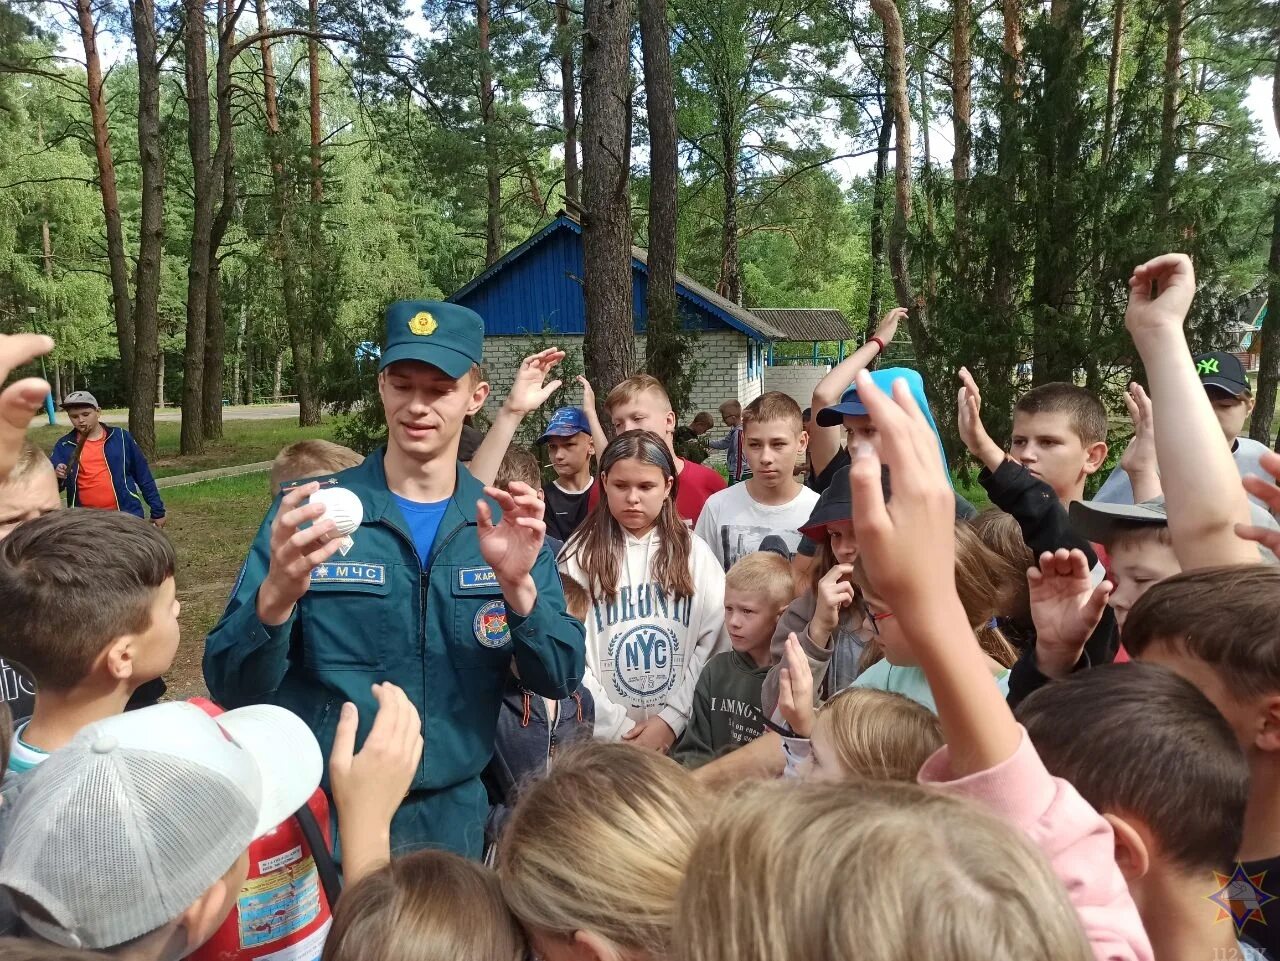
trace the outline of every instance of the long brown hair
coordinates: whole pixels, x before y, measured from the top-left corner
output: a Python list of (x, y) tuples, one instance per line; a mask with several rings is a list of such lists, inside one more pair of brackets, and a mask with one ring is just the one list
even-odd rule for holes
[[(1012, 563), (989, 549), (968, 523), (959, 520), (955, 526), (955, 577), (956, 589), (969, 622), (983, 652), (1003, 667), (1010, 668), (1017, 661), (1017, 652), (995, 624), (996, 616), (1003, 613), (1008, 597), (1010, 580), (1021, 576)], [(881, 659), (883, 652), (878, 642), (867, 645), (860, 663), (863, 670)], [(860, 557), (855, 563), (853, 578), (860, 588), (870, 585), (867, 570)]]
[(601, 596), (611, 600), (617, 596), (621, 562), (625, 549), (625, 531), (609, 510), (605, 488), (609, 471), (620, 461), (633, 459), (658, 468), (673, 483), (656, 520), (659, 543), (653, 565), (654, 578), (663, 591), (674, 597), (691, 597), (695, 591), (690, 565), (692, 536), (676, 509), (675, 502), (679, 482), (673, 457), (664, 439), (654, 432), (643, 430), (631, 430), (618, 435), (606, 448), (601, 458), (599, 476), (601, 491), (596, 507), (567, 545), (561, 557), (576, 557), (586, 579), (586, 586), (593, 599)]

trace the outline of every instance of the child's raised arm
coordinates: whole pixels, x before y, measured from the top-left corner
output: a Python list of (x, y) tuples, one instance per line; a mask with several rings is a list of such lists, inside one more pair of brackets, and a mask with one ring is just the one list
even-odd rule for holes
[(551, 370), (564, 359), (566, 353), (558, 348), (549, 348), (523, 359), (507, 397), (471, 461), (469, 472), (484, 485), (492, 485), (495, 481), (503, 459), (524, 417), (541, 407), (562, 383), (561, 379), (544, 383)]
[[(930, 687), (957, 777), (995, 767), (1013, 755), (1022, 737), (986, 663), (957, 592), (955, 578), (954, 498), (934, 435), (905, 382), (895, 383), (893, 398), (878, 390), (869, 374), (860, 371), (857, 378), (858, 395), (881, 435), (881, 455), (868, 445), (859, 445), (853, 457), (850, 477), (855, 535), (870, 581), (895, 614)], [(894, 496), (886, 505), (881, 482), (881, 456), (889, 467)]]
[(601, 457), (608, 445), (608, 437), (599, 419), (594, 389), (585, 376), (579, 374), (575, 379), (582, 389), (583, 395), (582, 406), (586, 414), (591, 430), (591, 435), (596, 457)]
[(841, 446), (840, 427), (820, 427), (816, 421), (819, 410), (838, 404), (843, 393), (849, 388), (858, 372), (866, 368), (892, 341), (898, 325), (907, 316), (908, 308), (894, 307), (883, 316), (874, 335), (851, 355), (828, 372), (815, 387), (811, 399), (813, 421), (809, 433), (808, 451), (815, 474), (820, 473), (837, 454)]
[(1197, 373), (1182, 329), (1196, 289), (1193, 266), (1187, 255), (1175, 253), (1160, 256), (1136, 267), (1130, 280), (1130, 297), (1124, 321), (1147, 371), (1154, 416), (1155, 443), (1168, 512), (1168, 524), (1176, 557), (1184, 570), (1221, 564), (1256, 563), (1260, 560), (1256, 547), (1236, 536), (1235, 526), (1250, 524), (1249, 504), (1233, 458)]

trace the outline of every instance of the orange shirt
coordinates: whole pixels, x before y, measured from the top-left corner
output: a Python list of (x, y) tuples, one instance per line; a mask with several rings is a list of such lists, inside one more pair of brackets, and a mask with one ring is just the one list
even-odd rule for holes
[(106, 461), (104, 449), (106, 437), (106, 433), (97, 440), (86, 440), (81, 451), (76, 484), (79, 505), (88, 508), (110, 509), (115, 510), (119, 508), (111, 476)]

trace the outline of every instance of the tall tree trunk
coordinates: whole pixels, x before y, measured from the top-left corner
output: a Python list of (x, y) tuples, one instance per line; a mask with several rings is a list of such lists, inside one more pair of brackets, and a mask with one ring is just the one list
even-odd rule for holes
[(677, 229), (677, 132), (669, 34), (665, 0), (639, 0), (638, 6), (650, 148), (650, 187), (648, 213), (648, 273), (646, 293), (646, 366), (649, 372), (668, 385), (679, 415), (688, 402), (687, 390), (679, 389), (688, 383), (681, 375), (687, 366), (677, 311), (676, 289)]
[(212, 168), (222, 191), (214, 209), (210, 242), (210, 263), (206, 315), (206, 336), (203, 375), (203, 426), (206, 439), (220, 439), (223, 435), (222, 411), (226, 333), (222, 299), (220, 247), (235, 211), (237, 189), (234, 171), (234, 152), (232, 104), (232, 52), (240, 6), (229, 0), (218, 0), (217, 58), (215, 68), (215, 94), (218, 140), (212, 159)]
[(272, 398), (274, 403), (279, 403), (281, 399), (282, 379), (283, 371), (284, 355), (282, 351), (276, 355), (273, 378), (273, 393)]
[(1037, 229), (1032, 294), (1034, 325), (1034, 357), (1033, 382), (1070, 381), (1087, 352), (1080, 329), (1077, 292), (1079, 263), (1086, 246), (1080, 209), (1082, 195), (1079, 170), (1079, 157), (1085, 118), (1080, 96), (1085, 66), (1083, 51), (1083, 0), (1052, 0), (1050, 10), (1051, 39), (1046, 45), (1044, 60), (1044, 99), (1037, 116), (1037, 152), (1041, 162), (1035, 185), (1037, 193)]
[(243, 376), (245, 371), (244, 354), (246, 342), (247, 322), (247, 278), (243, 281), (238, 309), (238, 319), (233, 357), (232, 388), (232, 400), (235, 405), (245, 404), (245, 393)]
[(882, 20), (885, 44), (886, 92), (893, 111), (895, 131), (895, 208), (888, 239), (888, 257), (891, 274), (899, 304), (905, 306), (915, 305), (908, 315), (908, 322), (917, 355), (922, 359), (928, 355), (929, 342), (925, 314), (928, 305), (917, 304), (909, 273), (908, 226), (912, 213), (912, 138), (904, 36), (901, 18), (893, 0), (871, 0), (872, 11)]
[(956, 262), (955, 273), (962, 278), (966, 275), (969, 231), (967, 208), (967, 191), (970, 174), (971, 140), (971, 89), (972, 67), (970, 49), (970, 37), (972, 13), (970, 0), (954, 0), (952, 32), (952, 86), (954, 146), (952, 160), (954, 199), (954, 227)]
[(108, 126), (106, 99), (92, 0), (76, 0), (77, 19), (85, 54), (87, 89), (100, 191), (103, 205), (112, 302), (117, 342), (125, 382), (133, 381), (133, 373), (135, 332), (129, 286), (129, 265), (125, 250), (114, 161)]
[(584, 42), (582, 72), (584, 247), (584, 275), (586, 318), (584, 357), (586, 375), (600, 398), (636, 370), (631, 257), (631, 225), (629, 188), (631, 97), (629, 66), (630, 10), (629, 0), (586, 0), (584, 7)]
[(1019, 116), (1022, 82), (1022, 0), (1002, 0), (1003, 30), (1000, 95), (998, 100), (999, 134), (997, 149), (997, 175), (1003, 200), (990, 249), (993, 276), (991, 320), (1006, 333), (1010, 345), (1009, 360), (1016, 356), (1018, 338), (1014, 334), (1014, 305), (1020, 261), (1015, 254), (1014, 231), (1020, 207), (1019, 165), (1018, 158), (1021, 151), (1021, 134)]
[(723, 204), (721, 262), (717, 293), (736, 304), (742, 304), (742, 288), (739, 243), (738, 204), (740, 147), (740, 137), (732, 107), (723, 97), (718, 108), (718, 127), (721, 149), (719, 158), (722, 172)]
[[(300, 426), (318, 423), (319, 402), (314, 397), (310, 366), (312, 344), (303, 310), (295, 221), (295, 200), (284, 162), (284, 146), (281, 139), (276, 82), (270, 40), (265, 38), (261, 42), (264, 88), (264, 110), (266, 118), (266, 143), (272, 169), (271, 206), (273, 226), (270, 248), (280, 270), (284, 320), (294, 366), (294, 389), (298, 397)], [(268, 29), (265, 0), (256, 0), (259, 33), (266, 34)], [(280, 373), (284, 358), (277, 356), (276, 379), (273, 395), (278, 401), (280, 394)]]
[(187, 113), (187, 137), (192, 169), (193, 202), (186, 307), (186, 330), (180, 447), (180, 454), (194, 454), (203, 450), (205, 438), (203, 386), (208, 309), (214, 198), (220, 191), (213, 163), (211, 143), (211, 117), (207, 55), (207, 27), (203, 0), (185, 0), (185, 20), (183, 28)]
[(1114, 148), (1115, 124), (1115, 113), (1117, 104), (1119, 76), (1123, 51), (1125, 27), (1125, 0), (1114, 0), (1111, 49), (1108, 70), (1107, 95), (1104, 117), (1103, 134), (1101, 157), (1104, 174)]
[(1165, 0), (1167, 32), (1166, 37), (1166, 53), (1162, 82), (1163, 99), (1162, 103), (1160, 147), (1153, 178), (1154, 209), (1158, 225), (1167, 232), (1170, 227), (1174, 175), (1178, 150), (1177, 128), (1178, 124), (1178, 108), (1181, 97), (1181, 53), (1184, 9), (1182, 0)]
[(476, 0), (476, 5), (480, 76), (480, 116), (484, 142), (486, 191), (486, 266), (495, 263), (502, 255), (502, 210), (501, 181), (496, 128), (494, 83), (490, 44), (491, 19), (490, 0)]
[(159, 331), (159, 298), (161, 263), (164, 240), (163, 209), (164, 205), (165, 159), (162, 150), (160, 109), (161, 65), (156, 32), (156, 12), (153, 0), (130, 0), (131, 23), (135, 46), (138, 78), (138, 142), (141, 177), (141, 210), (138, 254), (135, 279), (133, 375), (130, 394), (129, 429), (145, 454), (150, 457), (156, 453), (154, 406), (158, 399)]
[[(299, 389), (300, 424), (304, 426), (319, 425), (322, 419), (322, 400), (320, 396), (320, 371), (323, 361), (328, 330), (329, 302), (328, 252), (323, 222), (323, 187), (321, 89), (318, 43), (312, 36), (308, 40), (310, 153), (310, 184), (308, 230), (309, 234), (310, 270), (309, 324), (306, 338), (308, 354), (306, 395)], [(309, 29), (314, 33), (319, 29), (318, 0), (308, 0)]]
[(892, 104), (886, 93), (880, 95), (880, 116), (873, 184), (872, 208), (869, 229), (870, 276), (867, 327), (868, 334), (875, 330), (882, 310), (881, 297), (882, 280), (885, 266), (884, 237), (884, 213), (888, 158), (893, 132)]
[[(1280, 189), (1277, 189), (1273, 201), (1273, 224), (1268, 265), (1269, 277), (1267, 314), (1261, 334), (1261, 351), (1256, 402), (1251, 422), (1250, 437), (1270, 446), (1272, 420), (1277, 399), (1277, 382), (1280, 377)], [(1280, 57), (1274, 65), (1272, 98), (1273, 116), (1276, 131), (1280, 135)], [(1280, 27), (1276, 28), (1274, 36), (1276, 45), (1280, 47)]]
[(165, 356), (163, 350), (160, 353), (157, 365), (157, 406), (162, 409), (166, 406), (165, 401), (165, 374), (166, 370), (165, 361)]
[[(936, 224), (934, 200), (930, 129), (931, 117), (926, 54), (919, 73), (919, 94), (921, 110), (921, 135), (923, 151), (922, 181), (921, 188), (925, 203), (925, 240), (922, 259), (924, 263), (924, 300), (930, 305), (936, 302), (938, 277), (936, 255)], [(958, 196), (955, 210), (958, 217), (960, 211)]]
[(565, 197), (575, 203), (580, 202), (577, 130), (577, 114), (574, 59), (575, 35), (570, 29), (570, 11), (568, 0), (556, 0), (555, 7), (560, 68), (563, 138), (565, 173)]

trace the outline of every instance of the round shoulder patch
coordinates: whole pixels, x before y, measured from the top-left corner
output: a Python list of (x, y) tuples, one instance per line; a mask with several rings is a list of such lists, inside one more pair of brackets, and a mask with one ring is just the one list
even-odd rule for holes
[(420, 336), (428, 336), (432, 334), (436, 331), (438, 324), (432, 314), (426, 311), (420, 311), (411, 318), (408, 323), (408, 327), (411, 333)]
[(485, 602), (477, 612), (473, 621), (473, 631), (478, 642), (487, 648), (496, 649), (504, 646), (510, 641), (510, 632), (507, 621), (507, 614), (504, 602), (500, 598)]

